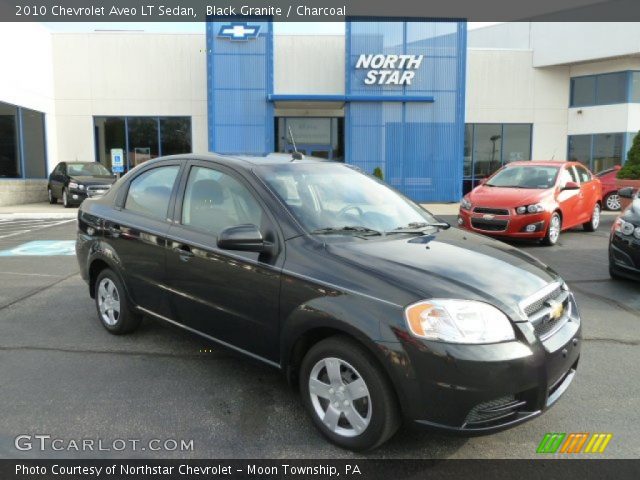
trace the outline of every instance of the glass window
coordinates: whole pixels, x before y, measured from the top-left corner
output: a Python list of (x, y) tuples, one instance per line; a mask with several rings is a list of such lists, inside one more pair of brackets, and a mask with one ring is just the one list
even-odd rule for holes
[(158, 118), (132, 117), (127, 119), (128, 131), (127, 131), (129, 146), (128, 156), (130, 167), (132, 168), (148, 160), (155, 158), (159, 156), (158, 133)]
[(525, 166), (510, 166), (503, 168), (485, 184), (490, 186), (507, 188), (511, 187), (533, 189), (547, 189), (554, 185), (558, 172), (558, 167), (548, 166), (527, 165)]
[(192, 153), (191, 124), (190, 117), (160, 117), (161, 155), (169, 155), (187, 153)]
[(576, 166), (575, 168), (577, 172), (580, 183), (585, 183), (591, 181), (591, 175), (586, 169), (586, 168), (580, 166)]
[(465, 124), (464, 145), (464, 177), (470, 177), (472, 174), (472, 155), (473, 133), (473, 124)]
[(13, 178), (20, 177), (19, 144), (18, 139), (17, 116), (17, 107), (8, 104), (0, 103), (0, 178)]
[(595, 105), (596, 76), (588, 76), (586, 77), (571, 78), (571, 94), (570, 105), (573, 106)]
[(233, 226), (245, 224), (251, 224), (261, 227), (263, 222), (263, 210), (248, 189), (233, 177), (214, 169), (199, 167), (193, 167), (189, 175), (183, 205), (182, 224), (196, 228), (216, 236), (224, 229)]
[(559, 187), (564, 188), (568, 182), (572, 182), (577, 183), (577, 179), (574, 172), (573, 168), (569, 167), (565, 167), (560, 170)]
[(610, 73), (597, 76), (597, 91), (596, 104), (600, 105), (620, 103), (627, 103), (627, 86), (628, 76), (627, 72)]
[(96, 162), (79, 162), (75, 163), (67, 163), (67, 172), (69, 176), (111, 176), (111, 172), (102, 165)]
[(640, 72), (632, 72), (631, 83), (631, 102), (640, 103)]
[(103, 164), (107, 168), (111, 171), (111, 149), (122, 149), (126, 156), (126, 140), (125, 121), (124, 117), (95, 117), (94, 123), (96, 150), (96, 160)]
[(47, 176), (46, 171), (46, 158), (44, 114), (36, 111), (25, 109), (21, 109), (22, 117), (22, 125), (24, 154), (25, 178), (44, 178)]
[(623, 133), (612, 133), (610, 134), (598, 134), (593, 136), (593, 159), (592, 161), (591, 170), (598, 172), (622, 163), (622, 157)]
[(530, 160), (531, 146), (531, 125), (506, 124), (503, 126), (502, 153), (502, 160), (504, 164), (514, 161)]
[(125, 205), (125, 209), (148, 216), (162, 220), (166, 220), (169, 202), (175, 181), (179, 170), (179, 166), (167, 166), (155, 168), (143, 173), (135, 178), (130, 185)]
[(474, 173), (477, 179), (487, 177), (497, 170), (501, 165), (502, 131), (502, 124), (476, 124), (474, 130), (474, 146), (473, 150), (474, 164)]
[(578, 161), (583, 163), (586, 165), (590, 165), (591, 157), (591, 147), (592, 135), (571, 135), (569, 139), (568, 160), (573, 161)]

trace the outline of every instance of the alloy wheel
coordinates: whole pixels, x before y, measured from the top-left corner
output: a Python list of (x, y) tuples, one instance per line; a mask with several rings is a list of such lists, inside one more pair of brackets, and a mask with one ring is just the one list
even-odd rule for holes
[(330, 357), (322, 359), (315, 364), (309, 375), (309, 392), (315, 413), (329, 430), (338, 435), (345, 437), (354, 437), (363, 433), (371, 422), (372, 410), (371, 397), (367, 386), (363, 378), (353, 366), (338, 358)]
[(103, 278), (100, 282), (98, 288), (98, 305), (101, 318), (106, 325), (113, 326), (117, 323), (120, 317), (120, 297), (115, 283), (109, 278)]
[(599, 204), (596, 204), (593, 211), (591, 223), (595, 231), (598, 227), (600, 222), (600, 208)]
[(551, 218), (549, 229), (549, 239), (552, 244), (555, 244), (558, 240), (560, 234), (561, 224), (560, 217), (555, 213)]
[(615, 211), (620, 210), (621, 206), (620, 202), (620, 198), (618, 194), (617, 193), (613, 193), (613, 194), (608, 195), (606, 201), (606, 206), (608, 210)]

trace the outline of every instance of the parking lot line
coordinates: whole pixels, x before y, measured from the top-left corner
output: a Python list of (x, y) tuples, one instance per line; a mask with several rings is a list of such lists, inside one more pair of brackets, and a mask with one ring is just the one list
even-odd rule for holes
[[(46, 224), (28, 224), (23, 226), (28, 226), (33, 228), (27, 228), (22, 230), (16, 231), (2, 235), (0, 234), (0, 239), (8, 238), (14, 236), (27, 233), (34, 231), (41, 230), (45, 228), (51, 227), (75, 221), (75, 219), (66, 219), (62, 220), (57, 220), (52, 223), (47, 222)], [(13, 222), (2, 224), (2, 227), (9, 226), (13, 224)], [(2, 229), (0, 229), (0, 233), (2, 234)], [(4, 229), (7, 231), (11, 229)]]

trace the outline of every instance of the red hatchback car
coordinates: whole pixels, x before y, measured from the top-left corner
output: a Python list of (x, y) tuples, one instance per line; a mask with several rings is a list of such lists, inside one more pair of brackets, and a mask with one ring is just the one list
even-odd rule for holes
[(594, 232), (599, 226), (602, 201), (602, 187), (600, 182), (583, 164), (576, 162), (536, 161), (513, 162), (503, 167), (464, 197), (461, 201), (458, 222), (460, 227), (485, 235), (526, 239), (537, 239), (548, 245), (556, 245), (561, 231), (582, 224), (585, 230)]

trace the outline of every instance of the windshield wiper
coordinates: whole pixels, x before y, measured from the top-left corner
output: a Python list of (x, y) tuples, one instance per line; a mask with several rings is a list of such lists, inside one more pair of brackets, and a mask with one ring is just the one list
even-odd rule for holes
[(355, 233), (367, 235), (382, 235), (382, 232), (362, 226), (346, 226), (342, 227), (328, 227), (316, 229), (311, 232), (313, 234), (332, 234), (351, 233)]
[(401, 227), (385, 232), (387, 234), (392, 234), (413, 233), (420, 234), (424, 233), (426, 229), (433, 228), (437, 228), (446, 229), (450, 228), (450, 224), (443, 222), (436, 222), (432, 223), (424, 222), (411, 222), (407, 226)]

